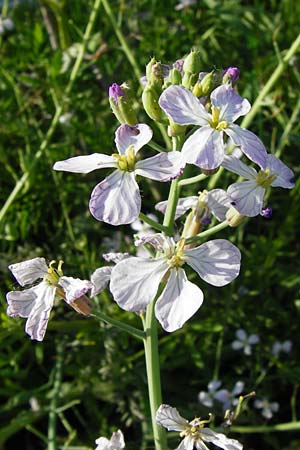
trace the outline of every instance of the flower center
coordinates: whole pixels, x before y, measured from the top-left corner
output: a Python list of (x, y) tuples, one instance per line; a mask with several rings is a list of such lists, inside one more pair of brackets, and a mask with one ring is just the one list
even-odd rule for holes
[(266, 169), (265, 171), (261, 170), (259, 172), (256, 179), (257, 184), (266, 189), (274, 182), (277, 177), (277, 175), (275, 174), (270, 174), (270, 169)]
[(215, 130), (220, 131), (228, 127), (228, 123), (224, 120), (219, 121), (220, 115), (220, 107), (218, 107), (212, 106), (212, 118), (209, 122), (211, 127), (217, 129)]
[(182, 266), (185, 262), (184, 253), (183, 248), (184, 250), (185, 240), (186, 239), (180, 239), (180, 240), (176, 246), (173, 253), (168, 257), (168, 262), (170, 266), (170, 268), (177, 268)]
[(125, 155), (113, 154), (111, 155), (115, 158), (117, 162), (118, 168), (123, 171), (127, 171), (130, 172), (134, 171), (135, 167), (135, 154), (134, 147), (135, 146), (131, 145), (126, 149)]
[(44, 281), (48, 282), (50, 285), (57, 286), (57, 284), (61, 276), (63, 276), (62, 266), (63, 262), (61, 259), (58, 263), (58, 264), (57, 268), (53, 267), (56, 262), (55, 260), (54, 260), (50, 262), (49, 267), (47, 271), (47, 275), (44, 276)]
[(200, 418), (196, 418), (187, 425), (184, 431), (183, 430), (180, 434), (181, 437), (190, 436), (192, 437), (194, 442), (201, 441), (202, 441), (201, 432), (202, 429), (204, 428), (205, 424), (210, 423), (212, 419), (212, 415), (210, 414), (208, 420), (200, 420)]

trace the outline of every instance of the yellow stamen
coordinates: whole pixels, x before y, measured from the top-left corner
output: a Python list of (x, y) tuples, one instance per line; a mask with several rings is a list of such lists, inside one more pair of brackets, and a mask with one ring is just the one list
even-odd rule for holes
[(228, 123), (225, 120), (219, 121), (220, 115), (220, 107), (216, 107), (212, 106), (212, 118), (209, 122), (211, 127), (217, 129), (215, 130), (220, 131), (223, 129), (228, 127)]
[(118, 168), (123, 171), (127, 171), (130, 172), (134, 171), (135, 167), (135, 154), (134, 147), (135, 146), (131, 145), (126, 149), (125, 155), (120, 155), (115, 153), (111, 155), (117, 160), (117, 162)]
[(277, 175), (275, 174), (270, 175), (270, 169), (266, 169), (265, 171), (261, 170), (259, 172), (256, 179), (257, 184), (266, 189), (274, 182), (277, 177)]

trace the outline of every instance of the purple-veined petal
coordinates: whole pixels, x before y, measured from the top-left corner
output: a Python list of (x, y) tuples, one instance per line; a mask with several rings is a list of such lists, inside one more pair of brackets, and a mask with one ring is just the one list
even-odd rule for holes
[(183, 158), (181, 153), (176, 151), (161, 153), (152, 157), (142, 160), (138, 161), (135, 166), (135, 174), (143, 176), (155, 180), (163, 182), (166, 182), (172, 179), (174, 179), (180, 176), (185, 166), (185, 161)]
[(109, 441), (107, 438), (103, 437), (98, 438), (95, 442), (97, 444), (97, 448), (94, 450), (120, 450), (125, 448), (125, 444), (123, 434), (120, 429), (116, 432), (113, 432), (111, 437)]
[(269, 154), (267, 158), (266, 169), (269, 169), (271, 174), (276, 174), (277, 177), (270, 186), (275, 187), (281, 187), (290, 189), (294, 187), (295, 183), (292, 180), (294, 176), (293, 171), (289, 168), (279, 159), (275, 156)]
[(192, 134), (185, 142), (182, 148), (182, 153), (187, 163), (193, 164), (203, 169), (210, 170), (219, 167), (223, 161), (224, 157), (224, 151), (223, 132), (214, 129), (209, 126), (204, 126)]
[(103, 259), (107, 262), (112, 262), (116, 264), (117, 263), (129, 257), (129, 253), (115, 252), (110, 252), (102, 255)]
[(229, 170), (229, 171), (241, 176), (247, 180), (256, 180), (257, 176), (257, 172), (254, 168), (243, 163), (240, 159), (233, 156), (229, 156), (225, 155), (222, 165), (225, 169)]
[(203, 301), (203, 294), (199, 287), (187, 280), (185, 272), (181, 267), (177, 269), (172, 269), (167, 284), (155, 305), (155, 314), (161, 325), (165, 331), (172, 332), (182, 327), (187, 320), (199, 309)]
[(224, 450), (241, 450), (243, 449), (243, 445), (236, 440), (227, 438), (228, 437), (221, 433), (217, 433), (212, 430), (208, 428), (203, 428), (201, 431), (201, 436), (204, 441), (212, 443), (218, 447), (222, 448)]
[(160, 425), (165, 428), (169, 431), (177, 431), (179, 432), (184, 431), (189, 424), (187, 420), (181, 417), (177, 409), (166, 404), (162, 404), (157, 411), (156, 416), (156, 422)]
[(128, 311), (139, 311), (144, 310), (149, 303), (153, 300), (155, 296), (162, 278), (167, 271), (169, 266), (165, 259), (146, 259), (137, 257), (133, 257), (122, 261), (114, 267), (111, 274), (110, 289), (115, 300), (120, 307)]
[(166, 114), (171, 117), (174, 122), (181, 125), (187, 125), (191, 124), (203, 126), (207, 124), (211, 117), (209, 113), (205, 109), (196, 96), (187, 89), (181, 86), (173, 85), (165, 89), (159, 99), (159, 105)]
[(107, 155), (98, 153), (93, 154), (73, 157), (66, 160), (56, 162), (53, 167), (54, 170), (71, 172), (74, 173), (81, 173), (86, 174), (97, 169), (117, 167), (116, 159), (112, 156)]
[[(209, 450), (208, 448), (202, 440), (198, 440), (195, 442), (193, 442), (193, 446), (195, 446), (196, 450)], [(190, 449), (193, 450), (193, 447)]]
[(134, 147), (135, 154), (145, 145), (152, 139), (153, 132), (149, 126), (141, 123), (134, 126), (130, 126), (126, 124), (124, 124), (117, 128), (115, 135), (115, 141), (117, 149), (120, 155), (125, 155), (126, 151), (129, 146), (133, 145)]
[[(197, 206), (198, 198), (198, 196), (189, 196), (191, 197), (181, 198), (179, 199), (176, 208), (175, 216), (175, 220), (176, 220), (186, 212), (187, 210)], [(168, 202), (169, 201), (163, 201), (161, 202), (160, 202), (155, 205), (155, 209), (159, 211), (164, 214), (166, 210)]]
[(223, 221), (226, 217), (226, 213), (228, 209), (231, 205), (230, 202), (230, 198), (226, 192), (222, 189), (212, 189), (214, 190), (208, 192), (207, 195), (207, 204), (209, 208), (212, 213), (219, 221)]
[(78, 278), (69, 277), (65, 276), (61, 276), (59, 280), (58, 284), (64, 289), (66, 302), (69, 304), (73, 303), (74, 301), (82, 296), (89, 290), (93, 288), (93, 285), (91, 281), (87, 280), (82, 280)]
[(235, 145), (240, 147), (243, 152), (249, 159), (257, 164), (262, 168), (265, 166), (267, 158), (267, 152), (261, 140), (253, 133), (246, 129), (240, 127), (237, 125), (233, 124), (229, 127), (224, 129), (224, 131), (231, 139)]
[(89, 206), (91, 214), (98, 220), (117, 226), (118, 225), (131, 223), (137, 218), (140, 212), (141, 204), (141, 200), (138, 186), (135, 180), (134, 173), (116, 170), (95, 187), (91, 195)]
[(18, 263), (13, 264), (8, 267), (16, 279), (18, 283), (22, 286), (32, 283), (39, 279), (43, 278), (47, 273), (48, 267), (44, 258), (37, 257), (29, 260)]
[(114, 267), (110, 266), (105, 266), (95, 270), (91, 276), (92, 288), (91, 293), (91, 297), (98, 295), (99, 293), (107, 287), (110, 280), (112, 268)]
[(7, 315), (11, 317), (18, 317), (27, 318), (30, 314), (34, 306), (37, 297), (36, 292), (36, 287), (31, 287), (33, 288), (25, 289), (22, 291), (12, 291), (7, 293), (6, 297), (8, 305)]
[(250, 110), (251, 106), (248, 100), (241, 97), (235, 91), (230, 84), (223, 84), (215, 89), (211, 94), (211, 101), (213, 106), (220, 108), (220, 112), (219, 121), (225, 120), (227, 122), (231, 123), (236, 121), (239, 117), (247, 114)]
[(265, 189), (259, 185), (257, 185), (256, 181), (244, 181), (235, 183), (229, 186), (227, 193), (231, 197), (234, 208), (241, 214), (246, 216), (251, 217), (257, 216), (260, 212), (263, 206), (263, 201), (265, 193)]
[(173, 239), (160, 233), (155, 233), (153, 234), (149, 234), (141, 236), (135, 241), (135, 246), (142, 245), (149, 243), (148, 244), (152, 245), (152, 247), (159, 251), (163, 251), (162, 252), (171, 247), (173, 248), (175, 247), (175, 243)]
[(186, 262), (189, 265), (198, 273), (200, 277), (208, 283), (218, 287), (226, 285), (232, 281), (238, 276), (240, 269), (240, 263), (241, 255), (239, 249), (230, 242), (223, 239), (215, 239), (207, 242), (193, 249), (188, 249), (184, 251)]

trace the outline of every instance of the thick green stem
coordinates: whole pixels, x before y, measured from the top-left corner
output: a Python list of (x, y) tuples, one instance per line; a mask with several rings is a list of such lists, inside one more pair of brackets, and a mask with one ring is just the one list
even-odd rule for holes
[(133, 336), (138, 339), (142, 339), (145, 337), (145, 333), (143, 331), (131, 326), (124, 323), (118, 320), (114, 319), (99, 311), (96, 312), (90, 315), (98, 319), (105, 322), (106, 323), (116, 327), (123, 331), (125, 331)]
[(291, 422), (274, 425), (251, 426), (232, 426), (231, 429), (232, 432), (243, 433), (265, 433), (274, 432), (291, 431), (295, 431), (300, 429), (300, 423), (299, 421), (297, 422)]
[(139, 216), (140, 219), (149, 225), (153, 228), (159, 231), (166, 232), (168, 232), (168, 228), (155, 221), (151, 219), (146, 215), (142, 213), (140, 213)]
[(160, 372), (157, 329), (157, 322), (154, 313), (155, 300), (148, 307), (146, 313), (146, 317), (144, 325), (144, 329), (146, 336), (144, 339), (145, 356), (147, 377), (152, 426), (155, 446), (155, 450), (167, 450), (167, 443), (165, 430), (156, 423), (156, 414), (157, 410), (162, 403)]
[(206, 230), (198, 234), (187, 239), (186, 240), (186, 244), (200, 240), (198, 241), (201, 241), (204, 237), (206, 238), (222, 230), (228, 226), (229, 226), (228, 222), (225, 220), (217, 225)]
[(97, 13), (101, 3), (101, 0), (95, 0), (93, 8), (90, 15), (89, 21), (86, 28), (81, 46), (76, 60), (71, 73), (70, 78), (65, 91), (65, 94), (60, 105), (58, 105), (50, 126), (38, 150), (34, 156), (27, 172), (25, 172), (21, 178), (17, 181), (14, 188), (8, 197), (0, 212), (0, 224), (2, 223), (8, 210), (16, 198), (23, 188), (29, 178), (31, 172), (49, 144), (56, 129), (59, 122), (59, 118), (62, 114), (63, 110), (78, 74), (79, 69), (81, 65), (88, 41), (90, 37)]

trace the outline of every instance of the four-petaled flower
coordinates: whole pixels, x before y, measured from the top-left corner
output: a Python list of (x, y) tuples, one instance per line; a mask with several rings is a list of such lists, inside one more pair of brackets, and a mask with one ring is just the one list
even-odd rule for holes
[(241, 381), (237, 381), (234, 386), (231, 392), (226, 389), (221, 389), (217, 392), (215, 393), (214, 398), (221, 403), (224, 411), (230, 409), (238, 404), (238, 397), (242, 392), (244, 388), (245, 383)]
[(239, 117), (249, 113), (251, 106), (247, 99), (241, 98), (235, 91), (230, 84), (224, 84), (215, 89), (210, 96), (212, 106), (210, 114), (196, 96), (187, 89), (178, 85), (169, 86), (161, 95), (159, 102), (161, 108), (176, 124), (183, 125), (197, 125), (201, 127), (191, 135), (185, 142), (182, 149), (182, 153), (187, 163), (193, 164), (203, 169), (208, 170), (215, 169), (221, 165), (223, 161), (225, 144), (224, 139), (224, 133), (231, 139), (236, 146), (240, 147), (244, 154), (251, 160), (264, 166), (267, 155), (264, 145), (256, 135), (248, 130), (240, 127), (234, 123)]
[(268, 187), (281, 187), (291, 189), (294, 185), (292, 179), (294, 175), (293, 171), (287, 167), (284, 163), (272, 154), (268, 154), (265, 162), (261, 163), (257, 162), (261, 169), (258, 173), (253, 167), (248, 166), (237, 158), (230, 156), (225, 156), (222, 166), (228, 170), (246, 179), (247, 181), (237, 182), (229, 186), (227, 192), (231, 199), (232, 203), (237, 211), (241, 214), (246, 216), (253, 217), (261, 213), (263, 209), (265, 193)]
[(245, 355), (251, 355), (252, 351), (251, 347), (259, 342), (259, 336), (255, 334), (250, 334), (252, 335), (248, 336), (244, 329), (238, 329), (235, 334), (236, 334), (236, 340), (233, 341), (231, 345), (234, 350), (238, 350), (243, 349)]
[(277, 355), (281, 352), (288, 353), (291, 351), (293, 343), (289, 340), (282, 341), (284, 342), (275, 341), (272, 347), (272, 353), (275, 357)]
[(108, 155), (96, 153), (89, 155), (75, 157), (55, 163), (53, 169), (78, 173), (88, 173), (96, 169), (113, 167), (117, 169), (96, 186), (92, 192), (89, 205), (92, 215), (98, 220), (114, 225), (118, 225), (131, 223), (138, 217), (141, 207), (141, 199), (138, 186), (135, 179), (137, 174), (155, 180), (165, 182), (177, 177), (180, 175), (185, 165), (181, 153), (176, 151), (165, 152), (143, 160), (137, 161), (136, 157), (139, 150), (152, 139), (152, 131), (147, 124), (138, 124), (134, 126), (123, 124), (116, 131), (115, 141), (118, 153)]
[(55, 269), (53, 260), (48, 267), (44, 258), (37, 257), (33, 259), (10, 265), (9, 268), (18, 282), (23, 287), (41, 279), (40, 283), (28, 289), (21, 291), (12, 291), (7, 294), (7, 299), (8, 305), (7, 314), (13, 317), (17, 316), (27, 318), (25, 330), (30, 337), (35, 340), (42, 341), (44, 337), (51, 310), (54, 302), (55, 296), (62, 298), (72, 307), (83, 314), (89, 314), (91, 307), (90, 300), (84, 294), (93, 287), (92, 283), (87, 280), (81, 280), (77, 278), (63, 276), (61, 268), (62, 260)]
[(155, 304), (155, 314), (164, 329), (169, 332), (179, 329), (199, 308), (203, 301), (203, 294), (199, 287), (189, 281), (182, 266), (186, 263), (195, 270), (202, 279), (211, 285), (219, 287), (226, 285), (238, 276), (240, 268), (240, 250), (228, 241), (223, 239), (212, 240), (192, 249), (184, 249), (185, 240), (181, 239), (176, 245), (172, 238), (166, 237), (161, 234), (157, 234), (143, 238), (145, 243), (150, 243), (160, 254), (155, 258), (132, 257), (118, 263), (112, 270), (110, 288), (115, 300), (120, 307), (128, 311), (137, 311), (145, 310), (148, 304), (155, 298), (160, 282), (167, 278), (166, 285)]
[(190, 422), (180, 416), (180, 415), (176, 408), (163, 404), (157, 409), (156, 418), (157, 423), (164, 427), (169, 431), (178, 431), (183, 439), (182, 441), (176, 450), (192, 450), (195, 448), (198, 450), (209, 450), (205, 443), (211, 443), (224, 450), (243, 450), (243, 445), (236, 440), (230, 439), (222, 433), (217, 433), (210, 429), (204, 426), (211, 420), (201, 420), (200, 418), (196, 418)]
[(98, 438), (95, 442), (96, 442), (97, 446), (95, 450), (121, 450), (125, 448), (125, 444), (123, 434), (121, 430), (112, 433), (112, 435), (110, 439), (103, 437)]
[(199, 402), (205, 406), (210, 408), (214, 405), (213, 404), (215, 398), (215, 394), (219, 391), (218, 390), (222, 383), (218, 380), (213, 380), (209, 382), (207, 387), (209, 391), (200, 391), (199, 395), (198, 396)]
[(254, 402), (254, 407), (258, 409), (261, 409), (261, 413), (263, 417), (267, 419), (271, 419), (273, 416), (273, 412), (278, 412), (279, 408), (279, 403), (275, 402), (270, 402), (268, 399), (265, 398), (261, 399), (256, 399)]

